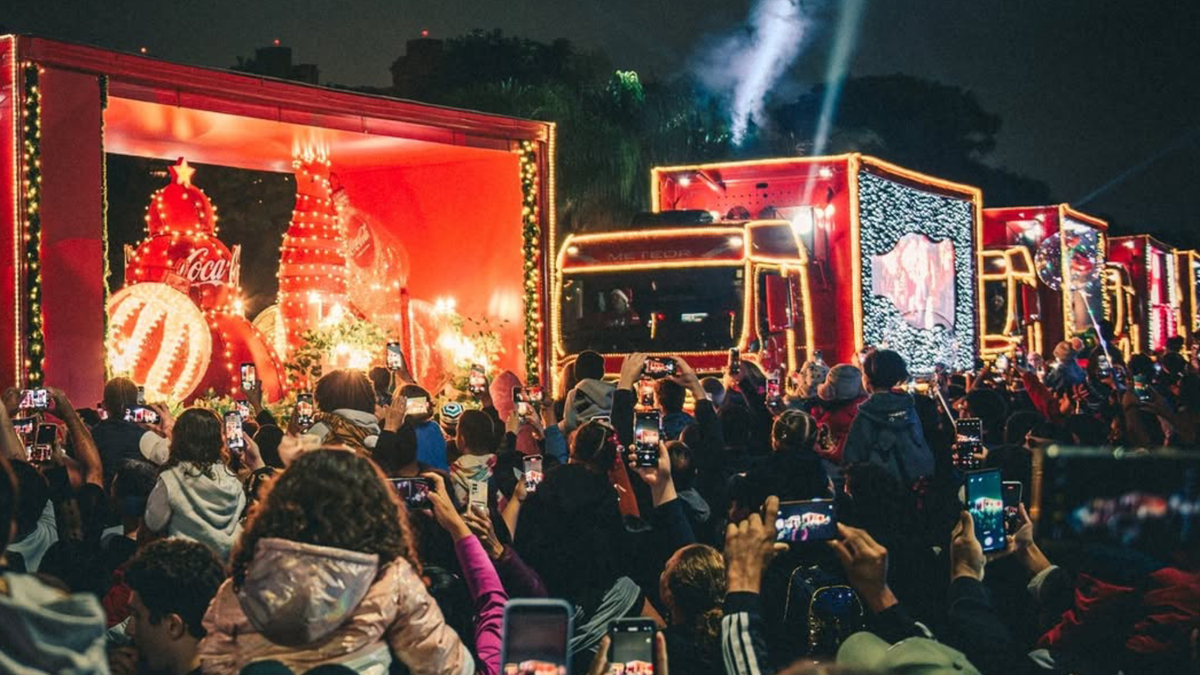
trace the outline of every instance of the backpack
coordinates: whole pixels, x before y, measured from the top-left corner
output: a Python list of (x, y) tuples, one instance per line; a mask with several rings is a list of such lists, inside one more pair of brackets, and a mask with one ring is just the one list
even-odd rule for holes
[(807, 635), (807, 656), (834, 656), (843, 641), (853, 633), (863, 629), (865, 624), (865, 615), (862, 602), (855, 590), (849, 586), (843, 577), (831, 573), (818, 566), (799, 566), (792, 571), (788, 582), (784, 610), (784, 623), (790, 635)]

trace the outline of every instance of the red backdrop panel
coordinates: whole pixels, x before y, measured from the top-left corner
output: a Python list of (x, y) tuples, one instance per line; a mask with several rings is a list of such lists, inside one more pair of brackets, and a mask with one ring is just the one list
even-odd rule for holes
[(99, 82), (95, 76), (47, 68), (39, 78), (43, 95), (41, 162), (43, 178), (42, 222), (43, 310), (46, 344), (45, 371), (47, 384), (65, 389), (77, 405), (91, 405), (100, 398), (104, 379), (103, 328), (104, 323), (101, 178), (101, 119)]
[(14, 181), (9, 178), (17, 171), (14, 162), (14, 136), (18, 122), (13, 116), (13, 98), (17, 91), (17, 84), (12, 81), (12, 60), (17, 58), (14, 41), (10, 39), (0, 40), (0, 384), (6, 387), (18, 384), (20, 380), (20, 367), (16, 352), (20, 347), (21, 327), (14, 322), (14, 315), (17, 310), (15, 294), (17, 283), (14, 276), (19, 268), (15, 267), (19, 259), (14, 257), (14, 244), (19, 235), (14, 217), (18, 197)]
[(337, 171), (354, 206), (370, 215), (383, 226), (384, 233), (407, 250), (411, 267), (407, 283), (412, 299), (433, 302), (439, 298), (454, 297), (459, 314), (469, 318), (509, 322), (500, 335), (505, 351), (499, 366), (524, 374), (521, 347), (523, 319), (522, 290), (523, 282), (520, 223), (521, 199), (518, 158), (514, 153), (499, 152), (487, 159), (356, 172)]

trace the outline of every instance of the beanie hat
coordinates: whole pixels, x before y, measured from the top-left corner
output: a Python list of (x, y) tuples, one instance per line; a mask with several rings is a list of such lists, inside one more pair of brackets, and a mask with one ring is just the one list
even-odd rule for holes
[(838, 364), (828, 373), (824, 383), (819, 385), (817, 391), (819, 398), (825, 401), (841, 401), (852, 400), (863, 395), (862, 373), (859, 368), (849, 364)]
[(824, 382), (830, 369), (825, 365), (810, 360), (805, 362), (798, 371), (796, 378), (797, 385), (796, 396), (806, 399), (817, 397), (817, 387)]

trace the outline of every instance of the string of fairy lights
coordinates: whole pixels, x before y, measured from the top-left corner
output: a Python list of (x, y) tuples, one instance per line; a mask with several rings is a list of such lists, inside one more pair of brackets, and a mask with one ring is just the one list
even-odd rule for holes
[(44, 338), (41, 306), (42, 300), (41, 245), (41, 220), (40, 211), (42, 178), (41, 171), (41, 95), (39, 84), (41, 69), (35, 64), (27, 63), (23, 65), (22, 150), (23, 176), (21, 180), (25, 209), (24, 258), (28, 299), (24, 319), (26, 330), (26, 350), (24, 361), (27, 381), (30, 386), (40, 386), (44, 380)]
[(539, 377), (539, 342), (542, 326), (539, 300), (540, 268), (541, 263), (538, 195), (538, 156), (535, 143), (531, 141), (523, 141), (520, 146), (519, 156), (522, 197), (522, 243), (524, 282), (523, 288), (525, 320), (523, 340), (527, 380), (532, 381)]
[[(108, 77), (102, 74), (98, 79), (100, 103), (100, 171), (101, 219), (102, 275), (102, 288), (104, 307), (107, 307), (111, 294), (110, 276), (112, 272), (109, 256), (110, 250), (108, 219), (108, 168), (105, 153), (105, 141), (106, 125), (104, 112), (108, 107)], [(108, 312), (102, 311), (104, 344), (109, 345), (110, 323)], [(105, 374), (106, 380), (112, 376), (106, 348), (105, 353)]]

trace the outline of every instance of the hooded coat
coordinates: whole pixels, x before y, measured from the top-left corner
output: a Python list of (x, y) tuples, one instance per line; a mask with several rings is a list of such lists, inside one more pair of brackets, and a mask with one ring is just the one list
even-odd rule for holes
[(883, 465), (904, 486), (911, 487), (923, 477), (931, 477), (934, 472), (933, 456), (925, 440), (912, 396), (907, 393), (887, 391), (874, 393), (858, 407), (858, 411), (852, 422), (843, 447), (842, 466), (865, 461)]
[(97, 599), (88, 593), (69, 594), (45, 584), (33, 575), (5, 573), (0, 576), (0, 673), (72, 673), (80, 675), (109, 672), (106, 652), (105, 615)]
[(611, 415), (613, 407), (613, 399), (616, 388), (612, 383), (593, 379), (583, 379), (566, 395), (564, 410), (564, 418), (561, 426), (564, 433), (568, 435), (594, 417), (601, 415)]
[(377, 555), (272, 538), (260, 539), (241, 588), (235, 590), (232, 579), (225, 580), (202, 621), (207, 633), (199, 647), (205, 673), (233, 674), (254, 661), (275, 660), (300, 673), (322, 664), (337, 663), (365, 675), (386, 675), (395, 654), (413, 675), (473, 675), (476, 663), (454, 630), (446, 624), (442, 612), (409, 562), (399, 557), (379, 571)]
[(222, 464), (210, 466), (211, 478), (192, 465), (180, 464), (162, 472), (148, 498), (144, 521), (147, 529), (197, 541), (210, 547), (221, 560), (226, 560), (241, 530), (240, 518), (246, 505), (246, 496), (242, 484), (232, 472)]

